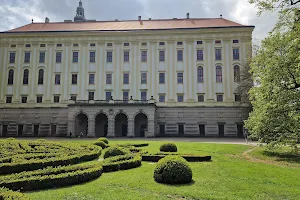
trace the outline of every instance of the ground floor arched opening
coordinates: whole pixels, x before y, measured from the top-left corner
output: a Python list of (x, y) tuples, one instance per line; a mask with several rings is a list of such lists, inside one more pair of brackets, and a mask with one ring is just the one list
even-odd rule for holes
[(75, 118), (75, 136), (81, 136), (81, 133), (83, 136), (87, 136), (88, 130), (88, 118), (85, 114), (81, 113), (82, 114), (78, 114)]
[(142, 113), (139, 113), (139, 114), (135, 116), (134, 123), (134, 129), (135, 137), (145, 137), (145, 132), (147, 131), (148, 127), (148, 119), (146, 115)]
[(95, 136), (98, 137), (106, 137), (108, 133), (108, 119), (106, 115), (102, 113), (101, 113), (97, 115), (95, 119)]
[(118, 113), (120, 114), (116, 115), (115, 120), (115, 136), (118, 137), (126, 137), (128, 132), (128, 120), (127, 116), (123, 113)]

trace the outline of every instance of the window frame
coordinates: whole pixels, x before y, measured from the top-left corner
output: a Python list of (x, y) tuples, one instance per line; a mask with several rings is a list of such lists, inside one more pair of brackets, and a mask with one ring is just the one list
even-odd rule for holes
[(13, 85), (14, 83), (14, 70), (12, 69), (11, 68), (8, 72), (8, 80), (7, 84), (9, 85)]
[(54, 83), (56, 85), (60, 85), (61, 83), (61, 74), (55, 74), (54, 80), (55, 78)]
[(197, 82), (200, 83), (204, 83), (204, 70), (202, 66), (198, 66), (197, 69)]
[(223, 102), (224, 101), (223, 96), (223, 94), (216, 94), (217, 102)]
[(124, 85), (128, 85), (129, 83), (129, 73), (123, 73), (123, 83)]
[(15, 63), (16, 57), (16, 52), (10, 52), (9, 63), (11, 64)]
[(23, 85), (28, 85), (29, 83), (29, 70), (28, 69), (24, 69), (23, 72)]
[(147, 84), (147, 72), (141, 72), (141, 84)]
[[(159, 84), (165, 84), (165, 73), (161, 72), (159, 74)], [(162, 75), (164, 76), (161, 76)], [(161, 80), (161, 78), (162, 78), (162, 79)]]
[(60, 96), (58, 95), (54, 95), (53, 99), (53, 103), (60, 103)]
[(71, 74), (71, 84), (73, 85), (77, 85), (78, 83), (78, 74)]
[(79, 52), (77, 51), (73, 51), (72, 56), (72, 62), (74, 63), (78, 63), (79, 61)]
[(62, 63), (62, 52), (61, 51), (57, 51), (56, 54), (56, 63)]
[(106, 83), (107, 85), (111, 85), (112, 83), (112, 74), (108, 73), (106, 75)]
[[(45, 61), (46, 53), (44, 52), (40, 52), (39, 57), (39, 63), (45, 63)], [(43, 55), (43, 56), (42, 57), (42, 55)]]
[(90, 51), (89, 57), (90, 56), (89, 62), (91, 63), (95, 63), (96, 61), (96, 52), (94, 51)]
[(183, 62), (183, 51), (184, 50), (180, 49), (178, 50), (177, 51), (177, 61), (179, 62)]
[(197, 49), (197, 61), (203, 61), (204, 60), (204, 56), (203, 49)]
[(44, 83), (44, 70), (43, 69), (39, 69), (38, 74), (38, 85), (43, 85)]
[(125, 63), (129, 63), (130, 61), (130, 51), (124, 51), (123, 56), (123, 60)]
[(113, 61), (113, 52), (111, 51), (107, 51), (106, 56), (106, 62), (108, 63), (112, 63)]
[(90, 75), (89, 73), (89, 85), (94, 85), (95, 83), (95, 74), (91, 73)]
[(177, 102), (182, 103), (184, 102), (184, 95), (180, 94), (178, 94), (177, 97)]
[(220, 61), (222, 60), (222, 49), (220, 48), (216, 48), (215, 51), (215, 60)]
[(218, 83), (222, 83), (223, 82), (222, 73), (222, 66), (218, 65), (217, 67), (216, 65), (216, 82)]
[(31, 53), (29, 52), (25, 52), (24, 55), (24, 63), (30, 63), (30, 58), (31, 60), (30, 56), (31, 58)]
[(177, 83), (180, 84), (184, 84), (184, 73), (182, 72), (177, 72)]
[(148, 58), (147, 51), (146, 50), (142, 50), (141, 53), (141, 62), (147, 62), (147, 56)]
[(89, 91), (88, 94), (88, 101), (94, 101), (95, 96), (95, 92), (93, 91)]
[(159, 53), (159, 62), (165, 62), (165, 51), (164, 50), (160, 50)]

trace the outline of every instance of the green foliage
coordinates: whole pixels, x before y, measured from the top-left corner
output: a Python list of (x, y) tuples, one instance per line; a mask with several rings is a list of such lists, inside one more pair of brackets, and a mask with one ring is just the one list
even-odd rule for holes
[(258, 13), (259, 15), (263, 12), (274, 11), (279, 9), (282, 10), (288, 9), (295, 8), (299, 7), (300, 1), (298, 0), (248, 0), (250, 4), (255, 4), (259, 11)]
[(117, 146), (126, 147), (144, 147), (149, 146), (149, 143), (127, 143), (125, 144), (121, 144)]
[(121, 170), (125, 170), (138, 167), (141, 166), (141, 162), (142, 160), (141, 156), (136, 154), (125, 154), (127, 155), (123, 155), (111, 157), (104, 160), (102, 164), (104, 172), (109, 172)]
[(107, 148), (105, 152), (103, 157), (106, 159), (107, 158), (120, 155), (124, 155), (129, 153), (129, 151), (125, 149), (120, 147), (114, 146), (115, 147), (111, 147)]
[(177, 147), (174, 143), (170, 142), (166, 143), (165, 143), (160, 146), (160, 151), (165, 152), (177, 152)]
[(183, 157), (186, 161), (191, 162), (204, 162), (211, 161), (211, 156), (207, 156), (193, 155), (177, 154), (171, 153), (158, 153), (156, 154), (142, 154), (142, 161), (158, 162), (160, 160), (166, 157), (167, 156), (175, 155), (178, 156)]
[(23, 194), (22, 193), (9, 190), (10, 189), (0, 187), (0, 199), (3, 200), (29, 200), (29, 198)]
[(103, 138), (98, 138), (97, 141), (101, 141), (107, 144), (109, 144), (109, 142), (107, 138), (101, 137)]
[(97, 141), (92, 144), (99, 146), (103, 149), (104, 149), (108, 146), (107, 145), (105, 142), (101, 141)]
[(162, 159), (158, 162), (156, 167), (154, 171), (154, 180), (159, 183), (176, 184), (181, 184), (190, 183), (192, 180), (192, 171), (187, 161), (183, 158), (179, 156), (166, 156), (166, 157)]

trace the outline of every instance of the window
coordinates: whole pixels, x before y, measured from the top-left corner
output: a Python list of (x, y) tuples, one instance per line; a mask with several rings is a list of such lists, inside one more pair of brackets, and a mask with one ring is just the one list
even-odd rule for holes
[(25, 69), (23, 75), (23, 85), (28, 85), (29, 75), (29, 70), (27, 69)]
[(233, 40), (233, 43), (239, 43), (239, 40)]
[(159, 82), (160, 84), (164, 84), (165, 82), (165, 73), (159, 73)]
[(77, 43), (72, 45), (74, 46), (72, 47), (78, 47), (80, 45)]
[(89, 74), (89, 84), (94, 84), (95, 80), (95, 74)]
[(12, 70), (9, 70), (8, 77), (8, 85), (13, 85), (14, 79), (14, 70), (10, 69)]
[(112, 61), (112, 52), (110, 51), (108, 52), (107, 53), (107, 62), (111, 63)]
[(217, 66), (216, 69), (216, 82), (222, 82), (222, 67), (221, 66)]
[(27, 103), (27, 97), (23, 96), (21, 99), (22, 103)]
[(11, 96), (7, 96), (6, 99), (6, 103), (12, 103), (12, 97)]
[(112, 96), (111, 92), (106, 92), (106, 101), (108, 102), (112, 97)]
[(96, 56), (95, 52), (90, 52), (90, 61), (91, 63), (95, 63), (95, 56)]
[(123, 76), (123, 84), (129, 84), (129, 74), (128, 73), (124, 73)]
[(60, 96), (54, 96), (54, 103), (59, 103), (60, 101)]
[(222, 94), (218, 94), (217, 97), (217, 102), (223, 102), (223, 95)]
[(43, 48), (47, 46), (44, 44), (40, 44), (40, 48), (41, 46)]
[(199, 83), (203, 83), (204, 81), (203, 75), (204, 77), (203, 71), (203, 67), (201, 66), (200, 65), (197, 69), (197, 82)]
[(12, 48), (16, 48), (16, 44), (12, 44), (11, 47)]
[(147, 74), (148, 73), (145, 72), (141, 73), (141, 84), (147, 84)]
[(177, 42), (177, 45), (183, 45), (183, 42)]
[(235, 65), (234, 68), (234, 82), (240, 82), (240, 67), (237, 65)]
[(165, 42), (159, 42), (160, 47), (161, 46), (164, 46), (165, 44)]
[(10, 58), (9, 63), (15, 63), (15, 57), (16, 53), (14, 52), (10, 52)]
[(43, 97), (41, 96), (37, 96), (36, 102), (38, 103), (42, 103)]
[(198, 46), (199, 44), (203, 44), (203, 41), (197, 41)]
[(56, 52), (56, 63), (61, 63), (62, 61), (62, 52)]
[(199, 94), (198, 97), (198, 102), (204, 102), (204, 95), (203, 94)]
[(147, 62), (147, 51), (141, 51), (141, 62)]
[(77, 100), (77, 96), (73, 95), (72, 95), (70, 99), (73, 101), (76, 101)]
[(43, 84), (44, 74), (44, 70), (42, 69), (40, 69), (38, 75), (38, 84)]
[(177, 98), (177, 102), (183, 102), (183, 95), (178, 95)]
[(221, 44), (221, 40), (215, 40), (215, 44)]
[(124, 43), (124, 46), (128, 47), (129, 45), (129, 43)]
[(140, 45), (144, 46), (147, 46), (147, 42), (144, 42)]
[(39, 63), (45, 63), (45, 52), (40, 52), (39, 61)]
[(94, 92), (89, 92), (88, 95), (88, 99), (89, 101), (94, 100)]
[(165, 95), (159, 95), (159, 102), (165, 102)]
[(57, 47), (62, 47), (62, 44), (57, 44)]
[(30, 52), (25, 52), (24, 63), (29, 63), (30, 61)]
[(241, 102), (241, 95), (235, 95), (235, 102)]
[(146, 91), (142, 91), (141, 94), (141, 100), (143, 101), (147, 101), (147, 92)]
[(90, 43), (90, 47), (95, 47), (97, 45), (94, 43)]
[(203, 61), (203, 50), (197, 50), (197, 60), (199, 61)]
[(60, 76), (61, 78), (60, 74), (55, 74), (55, 85), (60, 85)]
[(165, 60), (165, 51), (159, 51), (159, 60), (160, 62), (164, 62)]
[(215, 60), (222, 60), (222, 50), (220, 49), (215, 49)]
[(31, 44), (25, 44), (26, 49), (27, 48), (30, 48), (31, 46)]
[(177, 50), (177, 61), (183, 61), (183, 50)]
[(233, 51), (233, 59), (235, 60), (239, 60), (239, 49), (238, 48), (234, 48)]
[(107, 47), (112, 47), (112, 43), (107, 43)]
[(78, 52), (73, 52), (73, 63), (78, 63)]
[(128, 102), (129, 98), (129, 92), (128, 91), (124, 91), (123, 94), (123, 100), (124, 102)]
[(125, 51), (124, 54), (124, 62), (129, 62), (129, 51)]
[(106, 74), (106, 84), (112, 84), (112, 74)]
[(179, 73), (177, 73), (177, 83), (183, 83), (183, 73), (181, 72)]
[(77, 74), (72, 74), (72, 84), (77, 84)]

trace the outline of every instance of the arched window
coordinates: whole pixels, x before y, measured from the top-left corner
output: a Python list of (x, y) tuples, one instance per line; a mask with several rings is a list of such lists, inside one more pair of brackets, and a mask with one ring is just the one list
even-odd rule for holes
[(38, 75), (38, 84), (43, 84), (44, 72), (44, 70), (42, 69), (40, 69)]
[(240, 82), (240, 67), (237, 65), (235, 65), (234, 68), (234, 82)]
[(23, 83), (24, 85), (28, 85), (29, 74), (29, 70), (27, 69), (25, 69), (23, 75)]
[(13, 85), (14, 79), (14, 70), (10, 69), (12, 70), (9, 70), (8, 77), (8, 85)]
[(216, 69), (216, 82), (222, 82), (222, 67), (221, 66), (217, 66)]
[(202, 82), (200, 83), (204, 82), (203, 73), (203, 67), (201, 66), (200, 65), (197, 69), (197, 82), (199, 83)]

